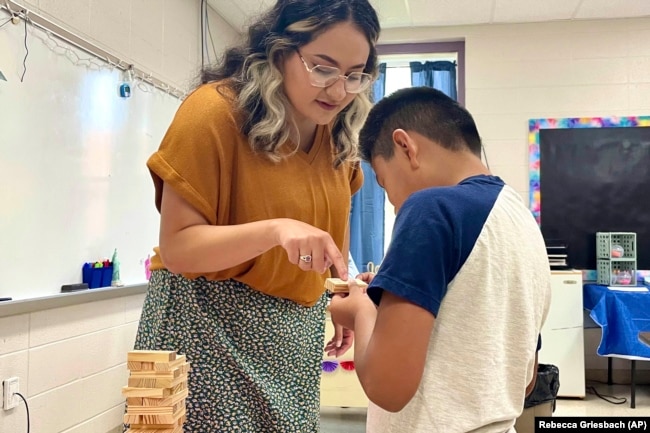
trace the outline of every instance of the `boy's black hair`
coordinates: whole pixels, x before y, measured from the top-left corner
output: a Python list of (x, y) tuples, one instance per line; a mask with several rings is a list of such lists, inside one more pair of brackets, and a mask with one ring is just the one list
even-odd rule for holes
[(359, 144), (361, 157), (369, 163), (373, 157), (380, 156), (387, 160), (391, 159), (395, 153), (392, 138), (393, 131), (397, 129), (416, 132), (449, 150), (458, 151), (467, 149), (480, 158), (482, 146), (481, 139), (471, 114), (457, 102), (440, 91), (429, 87), (413, 87), (399, 90), (379, 101), (370, 112), (359, 136)]

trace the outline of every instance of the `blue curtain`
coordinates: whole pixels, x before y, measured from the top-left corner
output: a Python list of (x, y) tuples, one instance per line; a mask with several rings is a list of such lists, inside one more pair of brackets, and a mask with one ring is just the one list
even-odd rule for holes
[(386, 70), (386, 64), (382, 62), (379, 66), (379, 74), (377, 80), (374, 82), (372, 92), (372, 102), (375, 103), (382, 99), (385, 94)]
[[(361, 165), (364, 176), (364, 182), (360, 190), (353, 196), (350, 220), (350, 253), (360, 272), (365, 272), (368, 262), (379, 264), (383, 258), (384, 250), (384, 212), (385, 196), (384, 191), (376, 181), (371, 165), (362, 160)], [(373, 86), (372, 95), (373, 102), (377, 102), (384, 96), (385, 90), (386, 64), (382, 63), (379, 67), (379, 75)]]
[(448, 61), (428, 61), (426, 62), (410, 62), (411, 76), (411, 83), (413, 87), (423, 86), (432, 87), (441, 91), (455, 100), (457, 100), (456, 67), (456, 63)]

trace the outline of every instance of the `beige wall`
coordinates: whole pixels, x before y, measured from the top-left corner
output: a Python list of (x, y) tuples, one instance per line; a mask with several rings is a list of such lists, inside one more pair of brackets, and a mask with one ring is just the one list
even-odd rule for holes
[(650, 18), (623, 20), (555, 22), (547, 23), (427, 28), (387, 29), (383, 31), (380, 43), (394, 43), (455, 40), (466, 40), (466, 106), (474, 116), (485, 143), (491, 169), (528, 199), (528, 171), (527, 122), (529, 118), (628, 115), (650, 114), (650, 41)]
[[(119, 431), (125, 404), (120, 390), (127, 382), (126, 353), (132, 349), (144, 295), (138, 295), (0, 318), (0, 380), (15, 376), (19, 376), (21, 393), (28, 399), (31, 418), (31, 429), (40, 433), (102, 433)], [(69, 30), (178, 88), (188, 89), (197, 76), (200, 65), (200, 0), (22, 0), (26, 8), (42, 15)], [(239, 35), (220, 17), (209, 8), (209, 15), (215, 47), (219, 54)], [(26, 432), (26, 410), (22, 403), (10, 411), (0, 410), (0, 432)]]
[[(179, 89), (186, 90), (190, 88), (199, 71), (201, 55), (200, 44), (200, 0), (16, 0), (27, 8), (42, 15), (69, 30), (95, 43), (102, 48), (148, 72)], [(238, 33), (218, 15), (208, 8), (215, 48), (220, 53), (238, 37)]]
[[(126, 385), (128, 374), (125, 364), (127, 352), (132, 349), (144, 295), (136, 295), (0, 318), (0, 379), (17, 376), (20, 380), (20, 392), (28, 399), (31, 422), (31, 431), (42, 433), (102, 433), (118, 431), (124, 412), (124, 398), (121, 394), (121, 388)], [(0, 432), (26, 432), (26, 411), (22, 400), (19, 406), (8, 411), (0, 410)]]
[[(489, 163), (493, 172), (515, 188), (528, 204), (528, 164), (527, 123), (530, 118), (557, 117), (650, 115), (650, 37), (650, 18), (620, 20), (578, 21), (545, 23), (427, 28), (387, 29), (382, 32), (381, 43), (396, 43), (465, 40), (466, 58), (466, 105), (474, 117), (485, 144)], [(600, 328), (585, 329), (585, 358), (586, 368), (600, 375), (607, 366), (606, 358), (597, 357), (596, 351), (600, 338)], [(629, 369), (629, 361), (615, 360), (614, 369)], [(649, 369), (650, 363), (641, 362), (636, 368)], [(626, 373), (621, 371), (620, 380), (630, 380)]]

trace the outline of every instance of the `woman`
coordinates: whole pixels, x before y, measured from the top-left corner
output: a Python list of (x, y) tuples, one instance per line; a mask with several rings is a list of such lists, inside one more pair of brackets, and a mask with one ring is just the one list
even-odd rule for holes
[[(156, 203), (161, 215), (160, 244), (152, 263), (153, 270), (135, 345), (136, 349), (166, 349), (185, 354), (191, 363), (185, 432), (317, 432), (319, 428), (319, 386), (324, 334), (324, 279), (331, 275), (347, 278), (348, 218), (351, 196), (362, 184), (362, 173), (356, 164), (356, 134), (369, 110), (369, 87), (376, 73), (375, 43), (380, 30), (377, 15), (367, 0), (281, 0), (249, 29), (247, 43), (227, 51), (220, 66), (202, 74), (203, 84), (182, 103), (158, 151), (147, 161), (156, 187)], [(351, 344), (352, 334), (342, 336), (340, 329), (325, 350), (341, 355)]]

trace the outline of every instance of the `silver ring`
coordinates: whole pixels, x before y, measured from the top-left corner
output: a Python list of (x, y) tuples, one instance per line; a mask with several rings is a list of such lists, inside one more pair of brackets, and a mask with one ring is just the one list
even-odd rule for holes
[(300, 255), (299, 258), (302, 261), (306, 263), (311, 263), (312, 261), (312, 256), (310, 255)]

